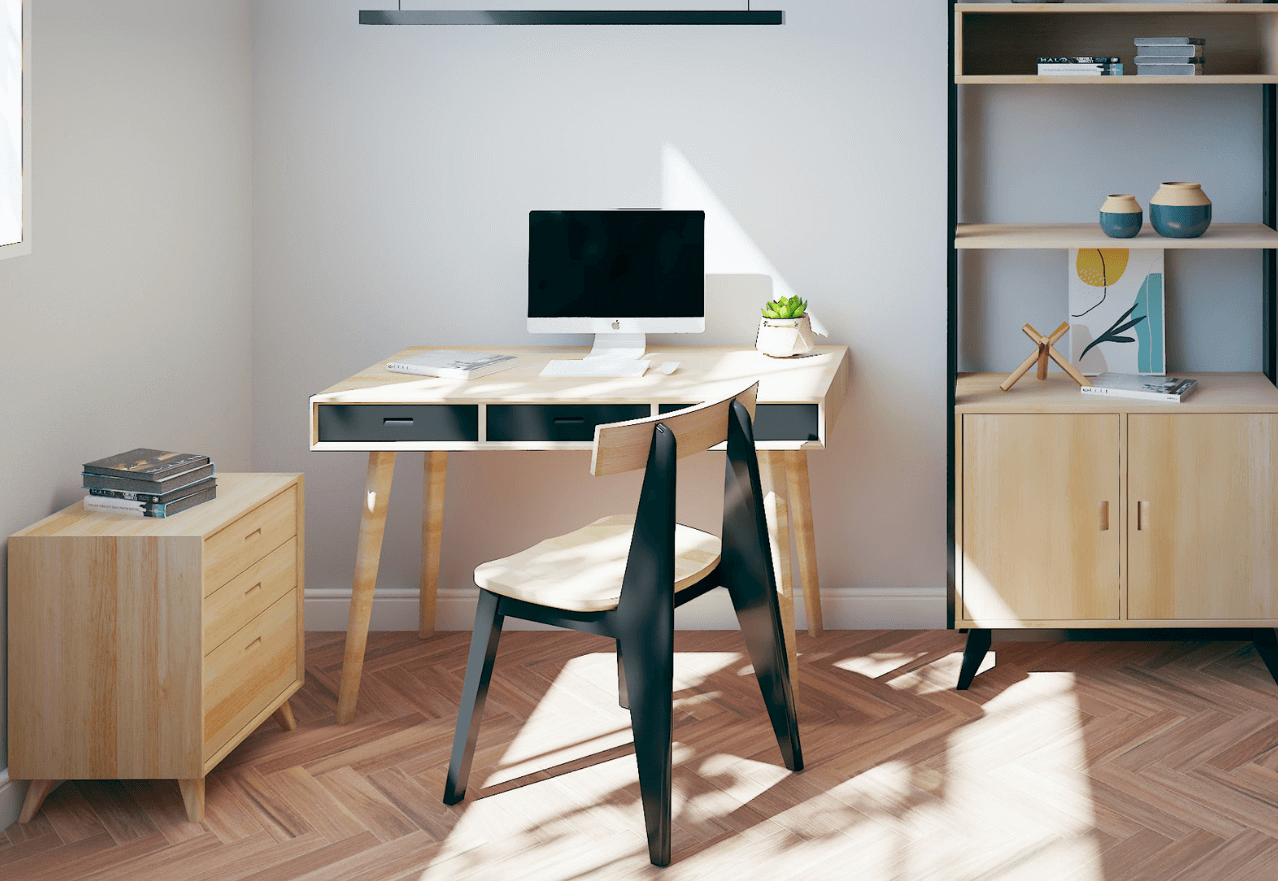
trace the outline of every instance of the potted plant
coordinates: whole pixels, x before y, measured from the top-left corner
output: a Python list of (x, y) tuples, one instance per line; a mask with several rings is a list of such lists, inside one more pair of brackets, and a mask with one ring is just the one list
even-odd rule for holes
[(755, 343), (756, 348), (764, 354), (773, 357), (789, 357), (806, 353), (814, 347), (814, 340), (810, 317), (806, 314), (807, 304), (797, 294), (787, 298), (783, 297), (764, 304)]

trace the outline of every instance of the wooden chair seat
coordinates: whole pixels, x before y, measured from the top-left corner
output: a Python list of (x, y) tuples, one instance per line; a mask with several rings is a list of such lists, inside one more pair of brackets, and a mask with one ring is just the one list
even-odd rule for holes
[[(482, 564), (475, 571), (475, 584), (494, 593), (535, 604), (569, 611), (592, 612), (615, 609), (620, 598), (635, 520), (634, 515), (611, 515), (569, 533), (545, 540), (519, 553)], [(698, 582), (715, 569), (720, 560), (721, 540), (716, 536), (678, 523), (675, 528), (675, 592)]]

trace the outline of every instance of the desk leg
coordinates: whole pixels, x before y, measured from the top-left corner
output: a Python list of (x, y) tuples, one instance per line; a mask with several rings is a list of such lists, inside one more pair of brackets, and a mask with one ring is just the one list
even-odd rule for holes
[(423, 502), (422, 552), (419, 606), (419, 637), (424, 639), (434, 634), (437, 605), (437, 594), (441, 551), (447, 455), (446, 451), (427, 451), (425, 455), (424, 467)]
[(794, 535), (809, 635), (818, 637), (823, 631), (823, 622), (809, 484), (807, 455), (806, 451), (785, 452), (789, 507), (793, 520)]
[(383, 536), (390, 487), (392, 481), (395, 456), (394, 452), (374, 451), (369, 454), (364, 502), (362, 508), (351, 604), (340, 687), (337, 720), (339, 724), (349, 723), (354, 718)]
[(760, 474), (772, 552), (792, 688), (797, 713), (800, 707), (794, 608), (791, 568), (791, 550), (786, 493), (787, 484), (784, 452), (760, 451), (758, 455), (760, 467)]

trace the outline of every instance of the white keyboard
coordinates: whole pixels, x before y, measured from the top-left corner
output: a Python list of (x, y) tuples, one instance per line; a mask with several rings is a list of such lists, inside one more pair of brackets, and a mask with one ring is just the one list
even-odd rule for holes
[(547, 377), (642, 377), (651, 363), (647, 360), (596, 358), (590, 358), (582, 360), (550, 360), (538, 375)]

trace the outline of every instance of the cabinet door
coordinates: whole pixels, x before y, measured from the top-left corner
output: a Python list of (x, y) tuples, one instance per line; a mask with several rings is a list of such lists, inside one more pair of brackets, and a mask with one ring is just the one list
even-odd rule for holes
[(1141, 620), (1174, 619), (1178, 620), (1267, 619), (1278, 616), (1278, 469), (1278, 414), (1213, 414), (1145, 415), (1129, 415), (1129, 618)]
[(982, 623), (1118, 619), (1120, 610), (1120, 417), (1115, 414), (1001, 414), (964, 416), (962, 443), (962, 615), (967, 620)]

